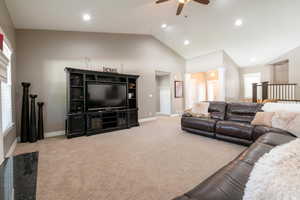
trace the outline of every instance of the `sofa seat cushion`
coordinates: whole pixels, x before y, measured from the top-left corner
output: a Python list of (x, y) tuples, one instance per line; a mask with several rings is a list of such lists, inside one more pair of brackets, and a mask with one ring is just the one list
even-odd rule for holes
[(231, 121), (218, 121), (216, 127), (216, 133), (223, 135), (239, 138), (243, 139), (252, 140), (252, 131), (254, 127), (250, 124), (237, 122)]
[(229, 164), (221, 169), (212, 176), (206, 180), (189, 192), (183, 195), (191, 199), (202, 200), (241, 200), (243, 195), (244, 188), (248, 180), (249, 175), (253, 167), (244, 162), (240, 161), (234, 161)]
[(259, 143), (257, 142), (253, 144), (245, 151), (238, 157), (239, 160), (247, 163), (250, 165), (254, 166), (255, 162), (257, 162), (259, 158), (263, 156), (264, 154), (269, 152), (275, 146), (267, 145), (269, 144)]
[(280, 145), (285, 144), (296, 139), (296, 137), (289, 135), (285, 135), (278, 133), (268, 133), (260, 137), (257, 141), (257, 143), (260, 143), (273, 146), (277, 146)]
[(183, 117), (181, 123), (182, 121), (182, 126), (185, 127), (190, 128), (197, 129), (209, 132), (214, 132), (217, 120), (216, 119), (206, 118), (188, 117)]
[(281, 129), (275, 128), (264, 126), (255, 126), (253, 130), (253, 135), (252, 133), (253, 141), (255, 141), (261, 136), (265, 134), (270, 132), (277, 133), (284, 135), (292, 136), (292, 134), (287, 131)]

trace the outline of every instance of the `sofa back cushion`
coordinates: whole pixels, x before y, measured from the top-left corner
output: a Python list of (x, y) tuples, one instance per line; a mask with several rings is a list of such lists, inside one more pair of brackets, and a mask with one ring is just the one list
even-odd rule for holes
[(208, 112), (209, 112), (212, 119), (224, 120), (225, 119), (226, 113), (227, 104), (226, 102), (212, 101), (209, 106)]
[(261, 111), (262, 104), (252, 103), (229, 103), (227, 107), (226, 118), (226, 120), (240, 122), (251, 123), (251, 122), (254, 118), (257, 112)]

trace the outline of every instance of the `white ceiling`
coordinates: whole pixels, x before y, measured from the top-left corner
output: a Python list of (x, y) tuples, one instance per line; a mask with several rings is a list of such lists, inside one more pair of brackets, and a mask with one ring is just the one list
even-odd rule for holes
[[(156, 5), (153, 0), (42, 0), (5, 0), (16, 28), (29, 29), (38, 29), (61, 30), (96, 32), (151, 34), (187, 59), (199, 56), (217, 50), (225, 50), (240, 66), (245, 66), (265, 63), (300, 45), (300, 0), (211, 0), (211, 4), (207, 6), (191, 2), (184, 8), (182, 16), (175, 16), (177, 0), (173, 0), (169, 2)], [(91, 22), (84, 22), (81, 17), (85, 13), (89, 13), (92, 17)], [(241, 17), (244, 23), (243, 27), (234, 27), (234, 21)], [(191, 44), (187, 46), (182, 45), (185, 39), (191, 40)], [(163, 23), (170, 25), (165, 31), (160, 28)], [(251, 58), (256, 58), (255, 62), (251, 62)], [(188, 14), (188, 18), (183, 17)]]

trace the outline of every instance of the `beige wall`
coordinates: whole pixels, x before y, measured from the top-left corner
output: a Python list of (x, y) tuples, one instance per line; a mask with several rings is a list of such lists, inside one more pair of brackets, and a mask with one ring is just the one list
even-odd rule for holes
[[(15, 110), (15, 92), (16, 72), (16, 61), (15, 63), (16, 54), (15, 31), (14, 27), (4, 0), (0, 0), (0, 26), (1, 28), (4, 32), (5, 36), (8, 40), (13, 51), (12, 60), (12, 85), (13, 113), (13, 121), (16, 121)], [(7, 133), (3, 133), (5, 134), (3, 139), (4, 147), (4, 154), (7, 154), (9, 150), (11, 145), (14, 141), (16, 137), (16, 126), (13, 126)]]
[[(123, 66), (124, 73), (138, 74), (142, 77), (139, 78), (139, 118), (153, 117), (156, 113), (156, 96), (155, 71), (159, 70), (171, 73), (171, 80), (183, 80), (185, 62), (183, 58), (179, 56), (153, 37), (146, 35), (113, 34), (97, 33), (71, 32), (48, 31), (17, 30), (18, 55), (17, 59), (18, 67), (17, 73), (18, 81), (18, 86), (17, 91), (18, 97), (18, 102), (20, 102), (22, 93), (20, 83), (26, 81), (32, 83), (31, 92), (38, 94), (38, 101), (45, 101), (45, 131), (47, 132), (64, 130), (64, 121), (66, 106), (66, 81), (64, 67), (79, 67), (86, 66), (85, 62), (85, 58), (89, 58), (91, 66), (100, 66), (104, 64), (110, 66)], [(172, 113), (176, 113), (182, 111), (183, 107), (183, 99), (174, 99), (174, 94), (172, 94)], [(174, 84), (172, 84), (172, 93), (174, 90)], [(20, 111), (20, 106), (17, 110)]]
[(275, 64), (273, 65), (274, 71), (274, 83), (289, 83), (289, 63), (287, 62), (283, 62), (285, 63)]

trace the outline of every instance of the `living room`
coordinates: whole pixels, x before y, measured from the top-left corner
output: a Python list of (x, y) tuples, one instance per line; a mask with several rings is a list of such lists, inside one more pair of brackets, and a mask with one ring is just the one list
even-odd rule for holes
[[(0, 0), (0, 82), (1, 86), (0, 149), (0, 199), (73, 199), (150, 199), (202, 200), (219, 199), (300, 199), (298, 175), (300, 165), (298, 149), (300, 100), (300, 50), (299, 1), (271, 0), (262, 1), (214, 0), (160, 0), (86, 1), (56, 0), (40, 1)], [(275, 182), (274, 187), (267, 187), (270, 183), (262, 179), (263, 169), (267, 165), (268, 169), (264, 176)], [(278, 175), (285, 167), (291, 169), (283, 176)], [(254, 187), (259, 182), (262, 187)]]

